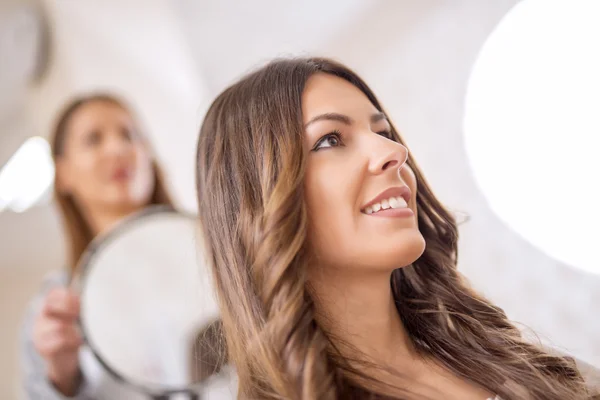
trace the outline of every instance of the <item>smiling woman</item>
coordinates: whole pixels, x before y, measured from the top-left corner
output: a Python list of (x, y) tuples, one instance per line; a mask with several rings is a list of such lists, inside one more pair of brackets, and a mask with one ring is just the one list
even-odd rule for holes
[(202, 125), (198, 149), (197, 178), (199, 209), (221, 309), (229, 356), (238, 371), (240, 399), (364, 399), (369, 398), (482, 400), (496, 396), (505, 399), (585, 399), (591, 396), (573, 359), (552, 355), (540, 346), (526, 341), (502, 311), (468, 286), (457, 270), (457, 228), (454, 220), (433, 193), (377, 98), (361, 78), (344, 66), (325, 58), (275, 60), (227, 89), (214, 101)]
[[(386, 271), (408, 265), (423, 252), (424, 240), (417, 227), (416, 212), (417, 181), (414, 174), (406, 164), (408, 151), (406, 147), (393, 139), (392, 127), (383, 113), (375, 107), (357, 87), (344, 79), (326, 74), (316, 74), (308, 82), (304, 91), (302, 105), (304, 119), (315, 122), (305, 125), (304, 149), (311, 149), (307, 156), (304, 189), (304, 199), (311, 223), (311, 247), (323, 265), (338, 266), (345, 277), (352, 267), (363, 271), (374, 266)], [(409, 207), (400, 208), (397, 198), (404, 200)]]

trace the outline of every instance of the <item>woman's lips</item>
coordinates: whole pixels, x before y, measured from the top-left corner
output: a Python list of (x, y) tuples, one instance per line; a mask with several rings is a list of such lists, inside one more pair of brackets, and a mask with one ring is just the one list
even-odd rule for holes
[(383, 210), (370, 214), (365, 214), (371, 217), (381, 217), (402, 218), (411, 217), (415, 215), (412, 209), (407, 207), (408, 208), (391, 208)]
[(117, 168), (111, 175), (111, 180), (114, 181), (121, 182), (129, 180), (131, 176), (131, 171), (127, 168)]

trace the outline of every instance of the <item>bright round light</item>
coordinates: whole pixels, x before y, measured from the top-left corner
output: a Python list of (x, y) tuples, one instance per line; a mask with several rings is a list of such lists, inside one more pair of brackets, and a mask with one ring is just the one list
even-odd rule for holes
[(600, 274), (600, 101), (600, 0), (524, 0), (515, 6), (504, 18), (486, 42), (474, 66), (467, 90), (464, 125), (467, 152), (475, 178), (492, 208), (502, 220), (531, 243), (551, 256), (572, 266)]

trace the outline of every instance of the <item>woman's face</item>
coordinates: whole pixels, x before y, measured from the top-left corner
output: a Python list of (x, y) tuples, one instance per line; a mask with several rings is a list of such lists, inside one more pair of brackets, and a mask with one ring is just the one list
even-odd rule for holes
[(421, 255), (426, 244), (418, 229), (416, 200), (417, 184), (414, 172), (405, 164), (408, 153), (404, 146), (390, 139), (390, 124), (361, 91), (349, 82), (331, 75), (320, 73), (310, 78), (303, 94), (302, 109), (305, 127), (305, 146), (309, 150), (305, 183), (305, 198), (309, 215), (309, 242), (314, 253), (318, 267), (360, 271), (389, 271), (412, 263)]
[(94, 208), (101, 207), (107, 210), (120, 211), (128, 211), (142, 207), (148, 203), (154, 188), (154, 174), (151, 160), (145, 149), (141, 139), (128, 112), (118, 105), (105, 101), (92, 101), (78, 108), (67, 123), (63, 151), (57, 162), (57, 177), (60, 190), (73, 196), (79, 204), (85, 208)]

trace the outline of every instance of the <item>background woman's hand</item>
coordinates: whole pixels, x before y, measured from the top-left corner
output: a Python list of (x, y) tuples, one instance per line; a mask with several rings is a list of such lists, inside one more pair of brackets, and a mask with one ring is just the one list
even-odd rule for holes
[(66, 288), (56, 288), (49, 292), (45, 299), (42, 309), (35, 322), (34, 327), (33, 340), (35, 348), (47, 363), (47, 370), (48, 378), (59, 391), (66, 395), (74, 395), (80, 383), (80, 375), (78, 351), (82, 343), (82, 338), (77, 326), (77, 320), (80, 308), (79, 299), (75, 293)]

